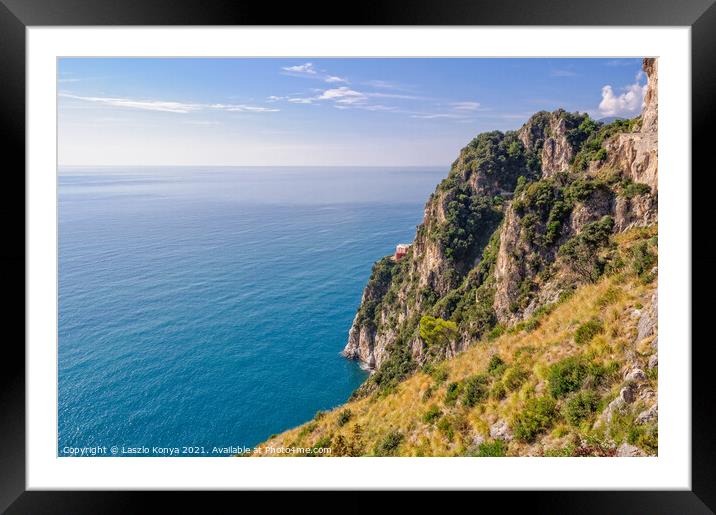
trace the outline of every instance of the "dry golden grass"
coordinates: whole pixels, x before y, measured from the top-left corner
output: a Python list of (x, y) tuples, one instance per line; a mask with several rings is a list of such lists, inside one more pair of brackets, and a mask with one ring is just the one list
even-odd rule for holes
[[(568, 298), (541, 319), (538, 327), (530, 331), (508, 332), (493, 341), (481, 340), (457, 356), (441, 364), (448, 372), (447, 380), (440, 383), (425, 372), (418, 372), (398, 385), (391, 394), (376, 394), (346, 404), (324, 414), (318, 419), (276, 436), (261, 446), (294, 447), (332, 446), (340, 435), (354, 446), (353, 454), (373, 455), (389, 434), (396, 431), (402, 435), (401, 443), (389, 453), (401, 456), (448, 456), (463, 455), (474, 449), (475, 437), (490, 441), (489, 427), (498, 420), (511, 421), (524, 407), (527, 398), (546, 394), (547, 386), (546, 374), (550, 365), (567, 357), (580, 355), (597, 363), (617, 362), (620, 366), (615, 378), (600, 387), (605, 402), (616, 394), (628, 353), (639, 350), (634, 342), (637, 320), (633, 315), (634, 309), (647, 304), (656, 285), (655, 279), (646, 284), (633, 275), (617, 274), (602, 278), (598, 283), (581, 286)], [(452, 406), (445, 403), (448, 383), (461, 381), (473, 375), (485, 373), (490, 359), (496, 353), (512, 371), (521, 369), (526, 372), (525, 379), (501, 399), (490, 397), (469, 408), (458, 402)], [(519, 442), (515, 439), (509, 445), (508, 455), (539, 455), (551, 449), (559, 449), (576, 436), (584, 436), (591, 428), (576, 428), (560, 420), (534, 443)], [(592, 319), (601, 320), (604, 330), (586, 343), (579, 345), (574, 341), (574, 333), (580, 325)], [(655, 235), (656, 228), (633, 230), (615, 237), (620, 248), (628, 248), (632, 243)], [(443, 413), (439, 420), (451, 420), (451, 429), (440, 426), (446, 422), (425, 422), (424, 415), (434, 405)], [(346, 424), (339, 426), (338, 415), (347, 408), (353, 413)]]

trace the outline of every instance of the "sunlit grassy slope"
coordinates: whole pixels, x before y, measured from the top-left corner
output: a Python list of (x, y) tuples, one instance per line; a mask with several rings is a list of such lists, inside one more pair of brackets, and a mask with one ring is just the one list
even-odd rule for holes
[[(633, 416), (644, 407), (638, 399), (628, 413), (615, 415), (608, 423), (595, 425), (595, 421), (624, 385), (624, 372), (635, 365), (644, 368), (654, 335), (645, 341), (636, 341), (638, 314), (651, 300), (657, 282), (654, 271), (635, 270), (632, 255), (636, 245), (656, 245), (656, 226), (645, 229), (635, 229), (614, 238), (621, 265), (595, 283), (581, 286), (528, 321), (506, 329), (503, 334), (475, 342), (469, 349), (453, 358), (421, 370), (390, 391), (377, 393), (322, 413), (306, 424), (273, 437), (262, 445), (272, 447), (331, 447), (331, 456), (393, 455), (398, 456), (558, 456), (613, 455), (617, 445), (626, 442), (636, 445), (646, 454), (656, 454), (656, 423), (636, 425)], [(657, 391), (656, 368), (651, 367), (642, 387)]]

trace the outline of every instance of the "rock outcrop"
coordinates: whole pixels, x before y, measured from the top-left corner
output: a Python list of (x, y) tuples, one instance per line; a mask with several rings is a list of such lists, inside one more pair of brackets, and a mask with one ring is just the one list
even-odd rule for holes
[(481, 133), (462, 149), (449, 172), (426, 202), (423, 219), (406, 254), (381, 258), (374, 265), (351, 328), (344, 354), (365, 364), (373, 372), (346, 405), (318, 415), (305, 425), (270, 439), (270, 445), (309, 448), (329, 445), (334, 456), (654, 456), (658, 454), (658, 336), (657, 119), (657, 61), (646, 59), (643, 64), (648, 86), (641, 117), (601, 124), (584, 114), (562, 111), (536, 113), (517, 131)]
[[(573, 201), (564, 220), (560, 221), (544, 210), (534, 209), (525, 214), (517, 197), (506, 210), (495, 274), (496, 278), (495, 311), (500, 322), (512, 323), (532, 314), (537, 306), (553, 300), (565, 284), (559, 284), (564, 278), (542, 281), (535, 287), (541, 274), (555, 271), (558, 246), (578, 234), (587, 226), (607, 216), (612, 219), (615, 233), (657, 223), (657, 134), (654, 130), (657, 116), (657, 94), (651, 90), (657, 86), (655, 62), (646, 59), (643, 66), (648, 78), (648, 86), (644, 111), (649, 123), (642, 123), (639, 131), (616, 134), (605, 141), (606, 159), (592, 161), (586, 173), (586, 178), (592, 178), (594, 187)], [(537, 146), (545, 138), (542, 153), (542, 180), (553, 178), (569, 166), (564, 161), (565, 156), (575, 157), (567, 141), (567, 127), (573, 130), (583, 119), (574, 116), (570, 118), (558, 111), (549, 116), (535, 115), (520, 131), (521, 140), (528, 145)], [(648, 191), (634, 194), (617, 188), (602, 187), (599, 178), (617, 173), (620, 179), (648, 187)], [(545, 232), (550, 223), (559, 223), (559, 229), (550, 245), (545, 245), (543, 240), (528, 237), (527, 231)], [(553, 194), (551, 202), (566, 202)], [(546, 187), (537, 194), (546, 194)], [(529, 189), (521, 197), (529, 196)], [(546, 144), (552, 139), (552, 147)], [(554, 148), (563, 149), (555, 153)], [(572, 120), (567, 126), (565, 120)]]
[[(378, 372), (371, 382), (385, 384), (399, 380), (430, 359), (443, 359), (461, 351), (499, 324), (507, 325), (524, 320), (579, 282), (590, 282), (601, 273), (600, 239), (636, 227), (657, 223), (657, 123), (658, 119), (657, 62), (647, 58), (642, 65), (648, 81), (642, 120), (603, 126), (583, 114), (560, 111), (535, 113), (518, 131), (502, 133), (497, 131), (480, 134), (461, 151), (445, 180), (439, 185), (426, 204), (423, 221), (406, 256), (397, 263), (386, 257), (376, 264), (350, 331), (344, 354)], [(446, 322), (437, 333), (422, 332), (421, 321), (426, 315)], [(586, 252), (588, 266), (576, 267), (562, 248), (567, 246), (575, 253)]]
[(658, 63), (656, 59), (650, 58), (644, 60), (643, 67), (647, 77), (647, 87), (644, 99), (644, 105), (641, 120), (641, 131), (632, 133), (622, 134), (607, 142), (606, 148), (608, 159), (605, 165), (620, 170), (635, 183), (641, 183), (650, 186), (652, 193), (655, 194), (658, 188), (658, 168), (657, 164), (658, 150)]

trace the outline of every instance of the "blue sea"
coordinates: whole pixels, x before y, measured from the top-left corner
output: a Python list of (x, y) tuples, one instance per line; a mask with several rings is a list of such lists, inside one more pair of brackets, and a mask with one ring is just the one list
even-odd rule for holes
[(204, 456), (231, 455), (231, 447), (249, 447), (312, 418), (318, 410), (328, 410), (344, 402), (367, 376), (360, 366), (340, 356), (373, 261), (393, 251), (396, 243), (412, 241), (427, 198), (448, 170), (425, 168), (263, 168), (202, 167), (92, 168), (60, 168), (59, 189), (58, 456), (72, 455), (72, 448), (102, 447), (118, 449), (117, 455), (165, 456), (171, 447)]

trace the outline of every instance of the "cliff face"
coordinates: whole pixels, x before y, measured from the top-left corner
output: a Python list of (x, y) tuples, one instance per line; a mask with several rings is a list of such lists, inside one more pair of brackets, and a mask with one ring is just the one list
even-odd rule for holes
[(386, 256), (375, 263), (345, 346), (345, 356), (362, 361), (375, 371), (347, 404), (329, 412), (320, 412), (309, 423), (271, 438), (267, 446), (308, 448), (329, 447), (333, 456), (652, 456), (658, 453), (657, 194), (657, 62), (647, 58), (642, 65), (649, 81), (641, 117), (601, 125), (582, 113), (537, 112), (518, 131), (481, 133), (463, 149), (448, 174), (429, 199), (413, 244), (400, 262)]
[[(643, 262), (643, 249), (655, 250), (656, 227), (634, 229), (613, 235), (614, 251), (629, 263), (624, 272), (603, 275), (597, 282), (579, 286), (572, 295), (555, 304), (534, 323), (516, 326), (500, 335), (476, 343), (450, 359), (421, 368), (394, 388), (359, 397), (329, 412), (321, 412), (302, 426), (271, 437), (254, 455), (281, 456), (268, 450), (289, 447), (301, 449), (331, 448), (330, 456), (653, 456), (658, 452), (657, 357), (656, 353), (657, 279), (651, 263)], [(432, 320), (421, 334), (430, 340), (441, 323)]]
[(643, 67), (649, 81), (641, 118), (601, 125), (584, 114), (561, 111), (535, 113), (519, 131), (481, 133), (460, 152), (448, 175), (428, 200), (423, 220), (408, 254), (397, 263), (386, 257), (375, 264), (349, 335), (344, 355), (360, 360), (376, 372), (357, 394), (394, 385), (423, 364), (453, 356), (481, 338), (527, 319), (580, 284), (596, 281), (611, 264), (608, 238), (620, 232), (657, 223), (657, 62), (646, 58)]

